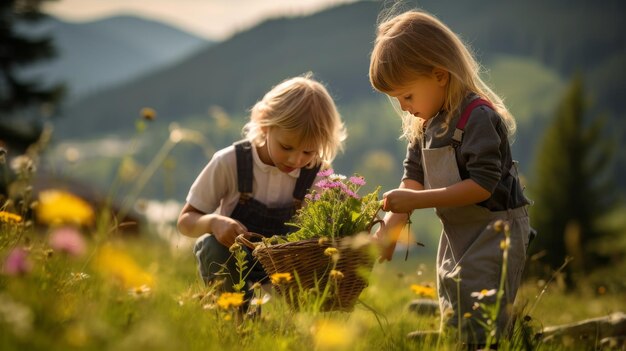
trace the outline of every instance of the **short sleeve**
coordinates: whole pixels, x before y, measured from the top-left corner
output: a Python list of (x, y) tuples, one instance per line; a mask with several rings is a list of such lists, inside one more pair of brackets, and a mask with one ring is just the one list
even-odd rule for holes
[(404, 167), (404, 174), (402, 180), (410, 179), (419, 182), (420, 184), (424, 184), (424, 173), (422, 165), (421, 148), (418, 141), (414, 141), (416, 142), (409, 143), (407, 147), (407, 151), (405, 159), (403, 163)]
[(195, 208), (205, 213), (213, 213), (221, 205), (221, 201), (230, 193), (236, 190), (236, 170), (229, 165), (223, 153), (217, 152), (200, 173), (190, 188), (186, 201)]

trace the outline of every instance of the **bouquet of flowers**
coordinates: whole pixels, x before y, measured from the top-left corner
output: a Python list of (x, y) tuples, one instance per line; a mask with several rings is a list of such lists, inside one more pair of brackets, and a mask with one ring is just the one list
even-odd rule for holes
[(376, 219), (376, 215), (381, 206), (378, 197), (380, 186), (370, 193), (362, 196), (357, 193), (366, 183), (363, 177), (355, 175), (348, 178), (343, 175), (335, 174), (333, 169), (327, 169), (318, 174), (322, 179), (315, 184), (316, 189), (309, 193), (305, 198), (303, 207), (297, 212), (292, 223), (287, 223), (299, 229), (293, 233), (287, 236), (289, 242), (322, 237), (330, 238), (332, 242), (333, 240), (362, 232), (369, 231)]
[[(317, 174), (322, 178), (315, 185), (315, 189), (306, 196), (303, 206), (295, 215), (292, 223), (287, 223), (298, 228), (295, 232), (278, 241), (264, 240), (254, 247), (253, 255), (258, 259), (269, 276), (286, 275), (295, 278), (277, 286), (278, 291), (295, 310), (312, 306), (323, 311), (338, 310), (351, 311), (361, 292), (368, 284), (367, 277), (374, 264), (373, 248), (369, 235), (358, 233), (369, 232), (373, 224), (379, 222), (376, 215), (381, 206), (378, 196), (379, 186), (372, 192), (362, 197), (357, 193), (365, 183), (363, 177), (357, 176), (347, 177), (335, 174), (331, 168)], [(241, 237), (237, 238), (249, 247), (253, 245)]]

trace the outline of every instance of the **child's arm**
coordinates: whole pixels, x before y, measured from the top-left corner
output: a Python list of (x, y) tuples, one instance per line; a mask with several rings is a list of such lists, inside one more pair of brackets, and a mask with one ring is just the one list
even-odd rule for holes
[(404, 188), (395, 189), (388, 192), (383, 195), (386, 200), (386, 206), (383, 210), (398, 213), (407, 213), (415, 209), (438, 207), (456, 207), (479, 203), (489, 198), (491, 193), (471, 179), (467, 179), (447, 187), (441, 188), (424, 190)]
[(237, 220), (218, 214), (207, 214), (195, 208), (187, 203), (182, 209), (178, 219), (177, 226), (179, 231), (183, 234), (190, 237), (198, 237), (206, 233), (212, 233), (222, 245), (229, 247), (235, 242), (235, 238), (240, 234), (247, 232), (247, 228)]
[[(379, 262), (387, 261), (391, 261), (398, 238), (407, 222), (410, 211), (396, 213), (388, 212), (384, 218), (384, 226), (382, 226), (375, 232), (374, 237), (379, 242), (380, 252)], [(423, 189), (423, 185), (416, 181), (409, 179), (404, 179), (397, 190), (404, 190), (417, 191)], [(384, 210), (389, 211), (387, 203)]]

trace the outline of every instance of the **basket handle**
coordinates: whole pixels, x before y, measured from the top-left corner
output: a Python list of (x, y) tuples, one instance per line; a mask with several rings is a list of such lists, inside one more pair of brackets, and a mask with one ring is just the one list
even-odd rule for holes
[(260, 238), (264, 238), (264, 236), (260, 234), (252, 232), (248, 232), (238, 235), (235, 239), (235, 241), (246, 246), (247, 247), (251, 249), (255, 249), (255, 244), (249, 240), (251, 238), (255, 237)]
[(379, 218), (378, 215), (378, 213), (379, 211), (384, 209), (384, 205), (385, 204), (381, 203), (369, 224), (368, 224), (366, 228), (368, 232), (370, 232), (374, 225), (379, 224), (381, 225), (381, 228), (384, 228), (384, 220)]

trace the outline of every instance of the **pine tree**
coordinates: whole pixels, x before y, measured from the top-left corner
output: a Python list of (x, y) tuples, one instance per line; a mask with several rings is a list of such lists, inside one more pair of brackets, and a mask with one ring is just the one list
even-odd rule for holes
[(18, 26), (32, 24), (46, 17), (40, 10), (42, 3), (50, 0), (1, 0), (0, 5), (0, 119), (12, 118), (12, 113), (20, 109), (36, 106), (40, 104), (56, 104), (63, 95), (63, 86), (59, 84), (51, 87), (44, 87), (35, 79), (27, 79), (20, 77), (18, 70), (26, 66), (54, 57), (55, 53), (51, 38), (47, 37), (33, 37), (17, 30)]
[(606, 137), (603, 118), (595, 117), (591, 119), (586, 118), (586, 105), (584, 101), (583, 82), (579, 75), (574, 79), (557, 109), (552, 123), (547, 130), (539, 147), (535, 163), (534, 181), (531, 188), (534, 204), (531, 208), (531, 222), (539, 233), (536, 240), (531, 247), (533, 253), (544, 251), (543, 261), (553, 268), (560, 267), (568, 256), (574, 259), (566, 269), (569, 283), (573, 283), (573, 275), (601, 265), (606, 259), (593, 250), (595, 243), (611, 234), (599, 226), (600, 221), (616, 204), (617, 199), (612, 183), (610, 166), (614, 152), (613, 141)]

